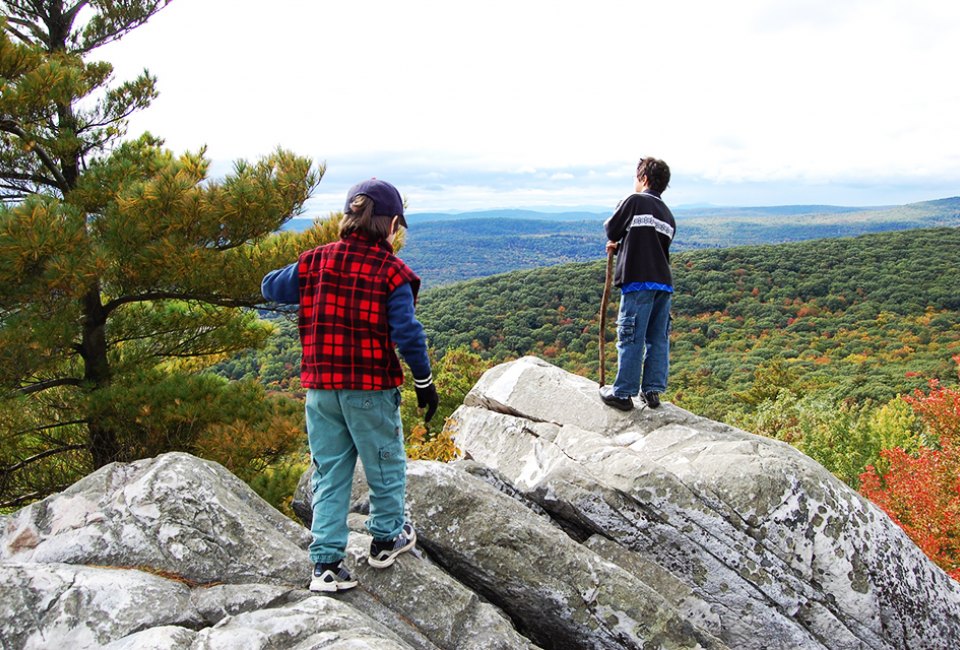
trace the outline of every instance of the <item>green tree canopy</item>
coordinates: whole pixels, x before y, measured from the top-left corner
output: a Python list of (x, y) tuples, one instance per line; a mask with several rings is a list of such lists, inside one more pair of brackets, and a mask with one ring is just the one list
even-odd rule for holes
[[(95, 0), (75, 2), (52, 0), (7, 0), (0, 3), (0, 285), (0, 505), (11, 506), (56, 490), (93, 468), (175, 448), (217, 447), (208, 438), (214, 432), (229, 440), (230, 427), (277, 426), (278, 417), (292, 433), (300, 430), (287, 408), (244, 386), (198, 378), (194, 371), (216, 359), (262, 342), (271, 330), (248, 308), (260, 302), (259, 282), (265, 272), (294, 260), (300, 251), (332, 239), (335, 223), (321, 224), (303, 234), (273, 234), (300, 210), (325, 171), (304, 158), (280, 149), (255, 162), (239, 161), (225, 179), (211, 179), (204, 150), (176, 155), (149, 133), (126, 141), (127, 119), (156, 97), (155, 80), (147, 71), (132, 81), (115, 83), (110, 63), (88, 59), (99, 45), (121, 38), (166, 5), (170, 0)], [(257, 414), (235, 406), (240, 393), (261, 403)]]

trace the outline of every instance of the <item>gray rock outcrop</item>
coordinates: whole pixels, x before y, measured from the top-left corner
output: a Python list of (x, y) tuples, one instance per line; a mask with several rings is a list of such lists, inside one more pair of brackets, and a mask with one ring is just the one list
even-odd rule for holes
[[(417, 650), (636, 648), (946, 649), (960, 646), (960, 589), (883, 514), (794, 448), (695, 416), (671, 405), (623, 413), (601, 405), (595, 384), (530, 357), (488, 370), (451, 420), (458, 444), (470, 458), (452, 463), (410, 462), (408, 470), (408, 507), (418, 530), (418, 547), (384, 571), (365, 564), (370, 538), (364, 533), (365, 487), (359, 470), (355, 482), (347, 562), (361, 586), (332, 596), (309, 593), (308, 530), (272, 509), (247, 486), (217, 464), (179, 453), (103, 468), (64, 491), (0, 519), (0, 648), (413, 648)], [(295, 510), (309, 518), (310, 484), (305, 479), (297, 493)]]
[[(257, 648), (484, 649), (497, 650), (537, 648), (518, 633), (507, 617), (419, 553), (406, 556), (389, 570), (375, 571), (364, 563), (371, 538), (352, 532), (348, 548), (349, 563), (362, 583), (360, 588), (334, 596), (319, 596), (306, 590), (312, 566), (305, 550), (311, 538), (308, 530), (277, 512), (222, 466), (180, 452), (142, 461), (107, 466), (57, 494), (0, 519), (0, 648), (162, 648), (171, 650)], [(354, 521), (353, 529), (360, 531), (363, 523)]]
[(486, 372), (454, 415), (457, 443), (476, 461), (496, 471), (592, 549), (641, 579), (692, 623), (734, 648), (960, 648), (960, 587), (928, 559), (887, 516), (809, 458), (788, 445), (698, 417), (671, 405), (625, 413), (597, 406), (597, 385), (529, 356)]

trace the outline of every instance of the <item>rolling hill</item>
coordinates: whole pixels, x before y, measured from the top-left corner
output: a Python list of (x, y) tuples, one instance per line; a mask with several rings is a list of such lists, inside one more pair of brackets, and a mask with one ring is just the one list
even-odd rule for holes
[[(730, 395), (751, 388), (757, 369), (779, 358), (814, 391), (824, 391), (855, 400), (882, 401), (923, 386), (929, 377), (956, 378), (951, 356), (960, 353), (960, 294), (955, 283), (960, 274), (960, 228), (938, 228), (781, 244), (679, 252), (674, 257), (675, 284), (670, 393), (688, 408), (722, 419), (731, 404)], [(438, 352), (463, 345), (494, 361), (535, 353), (579, 374), (597, 376), (599, 306), (603, 283), (604, 263), (597, 261), (514, 272), (441, 287), (425, 292), (416, 310)], [(615, 323), (617, 296), (613, 296), (608, 323)], [(608, 374), (615, 371), (615, 349), (608, 354)], [(614, 325), (610, 325), (607, 340), (615, 341)]]
[[(955, 283), (960, 274), (960, 227), (897, 231), (798, 242), (680, 251), (674, 255), (675, 285), (670, 379), (666, 399), (698, 414), (795, 444), (854, 487), (865, 467), (878, 461), (880, 450), (898, 446), (913, 450), (925, 440), (902, 395), (929, 389), (931, 380), (957, 386), (960, 357), (960, 294)], [(584, 377), (598, 378), (599, 308), (605, 266), (600, 259), (511, 272), (432, 288), (422, 292), (417, 310), (437, 362), (435, 373), (444, 390), (462, 384), (458, 362), (478, 372), (494, 363), (533, 354)], [(272, 337), (268, 347), (222, 363), (213, 370), (231, 378), (255, 378), (281, 390), (297, 380), (299, 349), (295, 324), (281, 320), (281, 334)], [(614, 296), (608, 315), (606, 370), (611, 381), (616, 369), (615, 319), (618, 300)], [(450, 357), (453, 370), (444, 370)]]
[[(542, 211), (503, 209), (458, 213), (415, 213), (408, 215), (409, 233), (401, 256), (423, 277), (425, 286), (434, 286), (511, 271), (579, 261), (588, 261), (603, 257), (602, 222), (610, 213), (586, 209), (571, 211)], [(695, 206), (675, 208), (678, 228), (674, 249), (681, 250), (776, 243), (909, 229), (960, 225), (960, 196), (899, 206), (859, 207), (808, 205), (746, 207)], [(313, 218), (294, 218), (286, 225), (286, 229), (303, 230), (313, 223)]]
[[(595, 259), (604, 257), (602, 222), (607, 215), (597, 214), (587, 219), (576, 219), (582, 213), (552, 214), (513, 210), (472, 213), (445, 220), (433, 218), (422, 221), (412, 214), (407, 241), (401, 255), (421, 276), (428, 287), (516, 270)], [(860, 235), (867, 233), (960, 225), (960, 197), (891, 207), (865, 208), (848, 208), (833, 206), (788, 206), (737, 208), (687, 208), (676, 210), (678, 226), (674, 249), (678, 251), (752, 244), (766, 244)]]

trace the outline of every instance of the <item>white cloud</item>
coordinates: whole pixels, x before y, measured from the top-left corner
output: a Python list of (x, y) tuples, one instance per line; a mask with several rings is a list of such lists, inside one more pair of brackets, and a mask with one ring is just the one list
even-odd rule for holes
[(933, 0), (785, 0), (776, 3), (760, 0), (649, 2), (491, 1), (481, 4), (410, 2), (316, 3), (295, 0), (175, 2), (121, 42), (103, 49), (123, 80), (147, 67), (159, 77), (161, 96), (149, 110), (134, 119), (132, 133), (149, 128), (177, 151), (207, 145), (213, 159), (254, 158), (280, 145), (329, 163), (327, 181), (348, 187), (356, 177), (393, 174), (408, 181), (410, 197), (433, 205), (461, 203), (489, 207), (547, 200), (616, 202), (630, 188), (636, 159), (646, 154), (665, 158), (675, 172), (670, 195), (693, 203), (721, 197), (743, 204), (778, 190), (787, 204), (816, 186), (847, 205), (885, 196), (873, 203), (917, 201), (925, 190), (959, 194), (960, 95), (951, 81), (960, 52), (960, 4)]

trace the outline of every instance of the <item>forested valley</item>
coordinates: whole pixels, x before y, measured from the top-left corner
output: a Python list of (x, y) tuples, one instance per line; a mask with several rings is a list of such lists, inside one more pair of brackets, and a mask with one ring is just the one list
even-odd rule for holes
[[(915, 463), (931, 467), (929, 453), (950, 454), (952, 437), (960, 437), (960, 400), (957, 389), (960, 360), (960, 255), (960, 228), (932, 228), (793, 243), (678, 252), (673, 257), (676, 292), (673, 305), (671, 372), (666, 399), (695, 413), (794, 444), (843, 480), (880, 503), (895, 485), (895, 477), (927, 476)], [(605, 271), (604, 260), (508, 273), (436, 288), (423, 292), (417, 310), (439, 364), (438, 385), (445, 397), (440, 416), (449, 415), (484, 368), (531, 353), (587, 378), (598, 378), (599, 310)], [(298, 348), (294, 326), (288, 319), (266, 349), (223, 362), (216, 371), (233, 378), (255, 377), (280, 390), (297, 390)], [(616, 295), (609, 306), (606, 336), (607, 378), (616, 373)], [(925, 529), (935, 513), (898, 513), (901, 525)], [(957, 490), (947, 486), (939, 504), (922, 506), (943, 514)], [(957, 540), (959, 525), (939, 522)], [(441, 448), (451, 451), (448, 439)]]
[[(588, 216), (577, 213), (556, 215), (545, 213), (502, 210), (469, 215), (435, 215), (428, 220), (411, 215), (408, 242), (401, 256), (424, 278), (425, 288), (512, 271), (591, 260), (602, 254), (602, 222), (609, 212)], [(911, 229), (960, 225), (960, 196), (938, 200), (878, 208), (847, 208), (811, 205), (803, 206), (676, 208), (675, 213), (678, 222), (677, 236), (671, 248), (675, 251), (757, 244), (771, 244)]]

